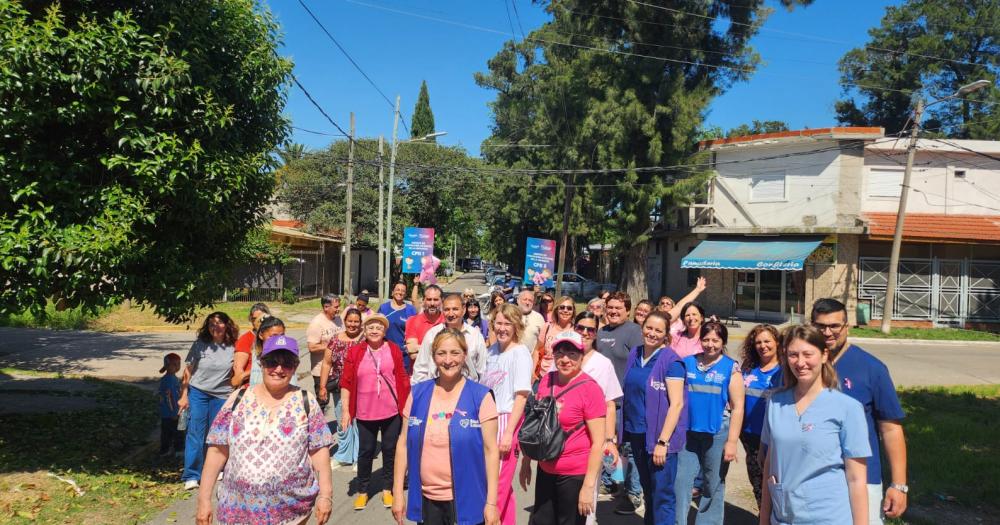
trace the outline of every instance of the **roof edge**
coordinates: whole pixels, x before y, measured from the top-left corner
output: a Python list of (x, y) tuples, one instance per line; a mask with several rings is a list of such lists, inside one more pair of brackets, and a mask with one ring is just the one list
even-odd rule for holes
[(800, 138), (833, 139), (851, 138), (856, 139), (878, 139), (884, 137), (884, 128), (880, 127), (828, 127), (821, 128), (786, 131), (700, 141), (698, 145), (698, 150), (703, 151), (731, 145), (744, 144), (762, 140), (775, 140)]

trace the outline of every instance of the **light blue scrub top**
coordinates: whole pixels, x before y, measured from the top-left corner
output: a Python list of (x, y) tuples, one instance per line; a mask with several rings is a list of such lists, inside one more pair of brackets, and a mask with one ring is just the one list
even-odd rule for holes
[(823, 389), (800, 417), (797, 412), (792, 388), (775, 392), (769, 400), (761, 441), (770, 447), (770, 471), (777, 483), (767, 480), (772, 504), (771, 525), (797, 524), (852, 525), (852, 520), (844, 462), (846, 458), (868, 458), (871, 454), (864, 411), (860, 403), (839, 391)]

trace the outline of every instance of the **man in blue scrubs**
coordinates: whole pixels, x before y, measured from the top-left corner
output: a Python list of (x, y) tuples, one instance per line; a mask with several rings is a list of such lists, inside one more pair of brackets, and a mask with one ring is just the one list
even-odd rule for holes
[[(834, 299), (824, 298), (814, 303), (811, 315), (811, 324), (824, 335), (839, 379), (842, 392), (859, 401), (864, 406), (872, 455), (867, 462), (870, 516), (869, 521), (871, 525), (882, 525), (882, 512), (888, 518), (896, 518), (902, 515), (907, 506), (906, 449), (905, 437), (901, 421), (905, 416), (898, 399), (892, 379), (885, 364), (859, 347), (847, 342), (849, 330), (847, 312), (844, 304)], [(883, 484), (880, 461), (880, 441), (884, 446), (891, 474), (891, 483), (883, 496)]]

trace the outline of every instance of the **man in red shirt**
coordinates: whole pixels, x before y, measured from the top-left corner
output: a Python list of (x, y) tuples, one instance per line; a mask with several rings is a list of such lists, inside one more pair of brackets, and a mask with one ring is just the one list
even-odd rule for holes
[(443, 317), (441, 313), (441, 301), (442, 291), (440, 287), (432, 284), (426, 287), (423, 294), (422, 311), (416, 315), (409, 318), (406, 322), (404, 337), (407, 353), (409, 354), (411, 363), (414, 362), (420, 350), (424, 336), (431, 327), (443, 323)]

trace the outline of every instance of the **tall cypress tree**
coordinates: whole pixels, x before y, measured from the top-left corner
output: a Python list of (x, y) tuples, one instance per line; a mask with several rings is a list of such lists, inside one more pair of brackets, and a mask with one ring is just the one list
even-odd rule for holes
[[(430, 106), (429, 95), (426, 81), (422, 81), (421, 87), (411, 120), (410, 131), (411, 137), (415, 138), (419, 138), (435, 132), (434, 116)], [(432, 138), (429, 140), (433, 141), (436, 139)]]

